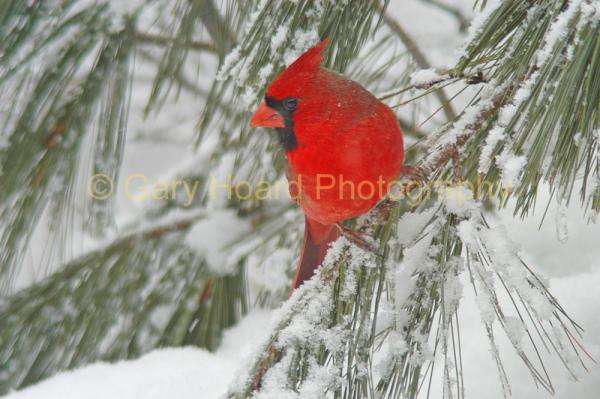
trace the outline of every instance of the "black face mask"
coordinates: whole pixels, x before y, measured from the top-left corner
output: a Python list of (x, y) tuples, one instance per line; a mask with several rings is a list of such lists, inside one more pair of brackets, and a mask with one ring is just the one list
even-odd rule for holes
[(276, 128), (276, 129), (280, 143), (287, 152), (297, 148), (297, 140), (294, 129), (293, 114), (297, 107), (298, 100), (294, 97), (287, 97), (281, 100), (266, 96), (265, 101), (266, 105), (279, 113), (284, 120), (284, 128)]

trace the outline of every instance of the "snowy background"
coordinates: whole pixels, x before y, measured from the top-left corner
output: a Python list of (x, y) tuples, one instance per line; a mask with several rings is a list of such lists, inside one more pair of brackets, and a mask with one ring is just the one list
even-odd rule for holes
[[(159, 349), (138, 359), (111, 364), (100, 363), (63, 373), (6, 397), (11, 399), (128, 398), (216, 398), (225, 393), (238, 368), (268, 334), (273, 315), (272, 311), (256, 308), (236, 326), (227, 332), (220, 348), (214, 353), (194, 348)], [(553, 202), (540, 226), (549, 193), (541, 192), (536, 211), (525, 220), (515, 219), (508, 210), (489, 216), (494, 224), (504, 224), (515, 241), (520, 244), (524, 258), (550, 280), (551, 291), (570, 314), (585, 330), (584, 342), (589, 352), (600, 360), (600, 244), (600, 225), (588, 224), (576, 203), (568, 209)], [(121, 177), (140, 172), (152, 180), (166, 179), (208, 154), (195, 151), (191, 142), (201, 102), (183, 90), (177, 102), (167, 103), (157, 117), (142, 118), (155, 70), (140, 57), (137, 61), (128, 139)], [(434, 66), (442, 68), (452, 64), (464, 37), (459, 31), (456, 19), (421, 0), (392, 1), (391, 10), (413, 36)], [(498, 376), (470, 289), (465, 291), (459, 315), (463, 337), (463, 359), (468, 398), (501, 398)], [(575, 383), (557, 361), (548, 363), (558, 398), (593, 399), (600, 393), (600, 369), (594, 366)], [(214, 243), (235, 239), (232, 233), (243, 234), (243, 230), (228, 218), (227, 214), (218, 214), (210, 221), (194, 229), (194, 241), (203, 244), (209, 258), (220, 259), (226, 250)], [(547, 398), (548, 394), (534, 386), (526, 368), (505, 342), (500, 342), (514, 398)], [(144, 209), (145, 204), (133, 201), (122, 191), (122, 184), (117, 184), (118, 221), (121, 226)], [(45, 248), (41, 245), (32, 249), (19, 280), (20, 286), (25, 286), (38, 279), (41, 273), (36, 269)], [(215, 72), (215, 61), (207, 58), (200, 74), (210, 83)], [(465, 15), (472, 17), (472, 0), (460, 0), (460, 5)], [(98, 244), (83, 241), (75, 244), (81, 251)], [(434, 399), (441, 390), (432, 389)]]

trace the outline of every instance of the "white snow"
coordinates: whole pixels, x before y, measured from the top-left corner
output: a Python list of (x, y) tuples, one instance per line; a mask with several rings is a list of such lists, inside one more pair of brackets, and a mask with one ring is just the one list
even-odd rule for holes
[(434, 68), (425, 69), (419, 70), (415, 72), (410, 75), (410, 84), (418, 88), (426, 88), (444, 79), (446, 76), (440, 75)]
[(516, 317), (509, 316), (504, 319), (505, 326), (505, 330), (507, 334), (509, 339), (514, 346), (521, 349), (521, 343), (525, 334), (525, 328), (522, 322)]
[(279, 27), (274, 35), (271, 40), (271, 52), (275, 54), (278, 52), (281, 46), (285, 41), (286, 40), (289, 29), (289, 24), (284, 24)]
[(232, 50), (226, 55), (222, 65), (216, 75), (218, 80), (226, 80), (229, 75), (230, 71), (233, 67), (235, 65), (239, 62), (240, 58), (240, 50), (238, 46)]
[(455, 184), (457, 185), (441, 186), (438, 190), (438, 196), (448, 211), (457, 215), (468, 215), (476, 209), (478, 208), (478, 203), (474, 200), (474, 195), (470, 188), (463, 184)]
[(216, 399), (225, 393), (241, 358), (247, 356), (264, 334), (264, 324), (269, 322), (271, 315), (268, 311), (256, 310), (248, 315), (236, 326), (225, 333), (224, 341), (217, 353), (211, 353), (205, 350), (191, 347), (157, 349), (137, 359), (112, 363), (99, 362), (73, 371), (67, 371), (20, 391), (7, 395), (2, 399), (141, 399), (196, 398)]
[(556, 216), (556, 232), (558, 241), (564, 244), (568, 241), (568, 229), (567, 206), (565, 202), (560, 202), (557, 207)]
[(584, 0), (572, 0), (568, 2), (568, 6), (558, 17), (553, 23), (546, 34), (544, 47), (537, 52), (537, 63), (539, 67), (545, 64), (553, 53), (555, 45), (565, 38), (568, 25), (572, 18), (576, 16)]
[(237, 217), (234, 211), (230, 210), (215, 210), (208, 216), (196, 222), (186, 235), (186, 243), (200, 256), (205, 258), (211, 271), (218, 275), (224, 275), (233, 272), (235, 269), (237, 259), (230, 259), (229, 255), (231, 252), (226, 249), (252, 230), (248, 221)]
[(512, 153), (507, 149), (496, 157), (496, 162), (501, 172), (501, 177), (500, 181), (503, 187), (508, 188), (516, 188), (519, 184), (522, 171), (527, 163), (527, 160), (525, 156), (519, 156)]
[(195, 348), (169, 348), (154, 351), (138, 359), (111, 364), (107, 363), (98, 363), (73, 371), (61, 373), (52, 378), (16, 393), (7, 395), (4, 399), (76, 399), (137, 398), (152, 399), (175, 398), (179, 399), (205, 397), (215, 398), (224, 391), (231, 376), (235, 363), (216, 356), (204, 350)]
[(489, 4), (480, 12), (476, 14), (471, 23), (468, 29), (468, 32), (464, 40), (463, 48), (456, 53), (459, 57), (465, 54), (467, 44), (469, 43), (479, 35), (483, 29), (486, 21), (489, 17), (502, 3), (500, 0), (493, 0), (488, 2)]

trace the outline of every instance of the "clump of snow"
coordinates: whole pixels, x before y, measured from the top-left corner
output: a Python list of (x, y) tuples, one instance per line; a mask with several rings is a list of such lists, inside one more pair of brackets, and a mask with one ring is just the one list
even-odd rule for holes
[(596, 1), (597, 2), (586, 2), (581, 5), (581, 10), (583, 18), (588, 20), (593, 23), (597, 23), (600, 22), (600, 3)]
[(399, 245), (407, 245), (413, 241), (423, 232), (427, 225), (431, 220), (435, 212), (435, 208), (432, 207), (421, 212), (408, 212), (404, 213), (398, 222), (396, 240)]
[(267, 64), (264, 66), (259, 70), (258, 77), (259, 80), (257, 84), (259, 86), (263, 86), (267, 81), (267, 80), (273, 71), (273, 64)]
[(457, 232), (462, 242), (470, 246), (475, 246), (478, 244), (477, 237), (477, 226), (475, 222), (471, 219), (466, 219), (468, 220), (463, 220), (458, 224), (457, 228)]
[(318, 30), (316, 25), (313, 25), (312, 28), (296, 31), (294, 34), (293, 47), (287, 49), (284, 54), (283, 59), (285, 65), (289, 65), (298, 58), (298, 57), (312, 46), (320, 41)]
[(496, 315), (493, 304), (493, 301), (486, 290), (481, 290), (478, 294), (476, 298), (476, 303), (479, 311), (480, 317), (483, 323), (491, 323), (495, 321)]
[(478, 208), (478, 204), (477, 202), (471, 189), (464, 184), (459, 183), (451, 185), (443, 186), (438, 187), (438, 196), (444, 205), (448, 212), (461, 216), (462, 215), (468, 215)]
[(568, 226), (567, 211), (567, 207), (564, 202), (560, 202), (557, 208), (555, 223), (556, 221), (556, 232), (558, 241), (563, 244), (567, 243), (568, 239)]
[(491, 165), (492, 158), (492, 154), (496, 147), (505, 137), (505, 128), (502, 126), (496, 126), (490, 130), (486, 138), (485, 144), (481, 150), (479, 162), (479, 172), (483, 174), (487, 172)]
[(238, 241), (251, 230), (251, 226), (247, 220), (239, 218), (233, 210), (221, 210), (211, 212), (210, 216), (200, 220), (189, 230), (186, 236), (186, 242), (199, 256), (204, 257), (210, 270), (217, 275), (224, 275), (236, 271), (237, 259), (231, 259), (226, 248)]
[(392, 264), (390, 268), (394, 271), (392, 276), (394, 285), (394, 301), (399, 309), (406, 301), (409, 296), (414, 290), (415, 280), (414, 275), (415, 271), (424, 268), (431, 267), (432, 263), (428, 257), (431, 241), (430, 236), (421, 240), (411, 247), (407, 248), (404, 252), (404, 260), (399, 264)]
[(279, 293), (289, 291), (289, 273), (292, 273), (291, 266), (295, 269), (296, 265), (295, 256), (295, 251), (289, 248), (276, 248), (266, 257), (253, 253), (249, 254), (247, 263), (248, 279), (250, 286), (255, 288), (260, 292)]
[(507, 335), (512, 344), (518, 349), (522, 349), (522, 341), (525, 334), (525, 327), (521, 321), (521, 320), (516, 317), (510, 316), (506, 316), (504, 319), (504, 328)]
[(223, 61), (222, 65), (218, 72), (217, 71), (216, 79), (221, 81), (226, 79), (230, 76), (230, 72), (233, 67), (240, 61), (240, 48), (236, 47), (229, 52), (225, 57)]
[(440, 75), (433, 67), (428, 69), (424, 69), (413, 72), (410, 76), (410, 84), (418, 88), (426, 88), (445, 79), (448, 75)]
[(504, 278), (507, 283), (516, 288), (525, 288), (527, 274), (526, 269), (522, 267), (521, 261), (519, 257), (519, 246), (508, 237), (505, 226), (498, 226), (494, 228), (481, 229), (479, 235), (483, 242), (488, 253), (489, 253), (491, 266)]
[(243, 94), (240, 96), (240, 100), (241, 104), (246, 108), (244, 109), (250, 109), (251, 106), (256, 103), (256, 102), (258, 98), (258, 94), (256, 90), (254, 88), (250, 87), (246, 87)]
[(571, 20), (579, 13), (583, 0), (571, 0), (568, 4), (567, 8), (562, 12), (559, 15), (548, 30), (544, 39), (545, 45), (536, 53), (537, 65), (540, 67), (546, 63), (553, 53), (555, 46), (565, 38), (568, 32), (568, 26)]
[(463, 296), (463, 286), (458, 276), (458, 271), (459, 273), (462, 267), (462, 262), (458, 257), (450, 259), (448, 267), (452, 272), (446, 274), (443, 289), (443, 294), (444, 310), (446, 319), (450, 319), (452, 316), (458, 309), (460, 301)]
[(527, 163), (527, 160), (525, 156), (520, 156), (513, 154), (510, 151), (506, 150), (496, 157), (496, 162), (500, 168), (501, 174), (500, 180), (503, 187), (508, 187), (512, 188), (518, 186), (523, 169)]
[(285, 23), (278, 28), (275, 34), (271, 39), (270, 47), (272, 54), (276, 54), (285, 41), (287, 37), (289, 30), (289, 23)]

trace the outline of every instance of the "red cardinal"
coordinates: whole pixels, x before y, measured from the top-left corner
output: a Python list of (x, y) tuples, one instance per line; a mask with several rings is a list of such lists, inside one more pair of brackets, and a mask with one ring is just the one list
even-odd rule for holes
[(251, 119), (251, 126), (275, 128), (288, 160), (288, 179), (305, 214), (305, 233), (300, 261), (293, 284), (293, 290), (312, 276), (315, 270), (322, 262), (330, 244), (338, 238), (343, 230), (339, 222), (367, 212), (387, 194), (389, 186), (400, 174), (404, 156), (402, 131), (392, 110), (357, 83), (321, 66), (328, 38), (306, 52), (278, 76), (268, 87), (265, 97)]

